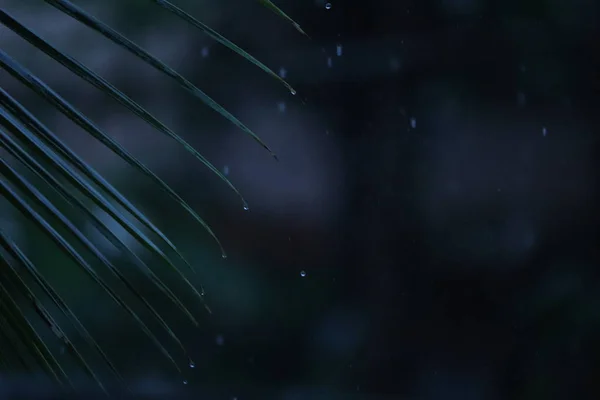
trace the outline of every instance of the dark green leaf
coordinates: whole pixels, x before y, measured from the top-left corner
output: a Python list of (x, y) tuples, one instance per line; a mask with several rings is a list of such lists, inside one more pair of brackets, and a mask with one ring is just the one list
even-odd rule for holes
[(285, 85), (288, 90), (292, 93), (297, 92), (285, 80), (261, 62), (214, 30), (198, 20), (180, 8), (165, 0), (150, 0), (167, 10), (173, 13), (204, 32), (210, 37), (254, 64)]
[[(133, 261), (148, 278), (172, 301), (185, 313), (196, 326), (198, 326), (198, 322), (180, 300), (128, 246), (110, 230), (101, 219), (76, 197), (60, 182), (41, 165), (28, 154), (20, 148), (20, 146), (10, 138), (0, 134), (0, 146), (5, 148), (11, 155), (19, 160), (44, 181), (60, 195), (70, 204), (76, 207), (84, 213), (95, 227), (114, 245), (130, 256)], [(1, 114), (0, 116), (0, 123), (3, 122)], [(187, 282), (190, 287), (191, 283)]]
[[(93, 347), (98, 352), (114, 374), (121, 382), (123, 379), (112, 362), (105, 353), (100, 346), (64, 301), (43, 276), (36, 267), (10, 238), (0, 229), (0, 247), (4, 248), (8, 254), (12, 256), (23, 267), (24, 267), (38, 285), (44, 292), (61, 311), (67, 317), (80, 333), (89, 345)], [(16, 271), (14, 264), (5, 259), (8, 267)]]
[(269, 0), (259, 0), (260, 4), (261, 3), (265, 6), (270, 9), (278, 15), (286, 20), (292, 24), (299, 32), (308, 37), (308, 36), (302, 29), (298, 23), (297, 23), (279, 8), (273, 3)]
[[(172, 189), (150, 170), (134, 157), (129, 154), (123, 147), (103, 132), (91, 121), (81, 113), (43, 82), (36, 77), (0, 49), (0, 65), (12, 75), (53, 105), (66, 116), (88, 132), (96, 139), (106, 146), (126, 161), (151, 179), (172, 198), (182, 206), (195, 220), (201, 224), (219, 245), (222, 250), (222, 245), (212, 230), (200, 216), (177, 194)], [(173, 246), (173, 250), (185, 261), (180, 252)]]
[(136, 44), (119, 33), (69, 1), (65, 0), (43, 0), (60, 10), (103, 35), (115, 43), (125, 48), (133, 54), (140, 58), (150, 65), (172, 78), (207, 105), (233, 123), (248, 134), (276, 158), (276, 156), (273, 152), (257, 135), (234, 116), (202, 91), (195, 86), (181, 75)]
[(248, 205), (234, 185), (212, 164), (203, 156), (183, 139), (167, 127), (137, 103), (128, 97), (108, 82), (71, 57), (59, 51), (37, 35), (14, 19), (14, 18), (4, 11), (0, 9), (0, 22), (19, 35), (40, 50), (48, 55), (80, 77), (109, 95), (159, 131), (175, 140), (222, 179), (242, 200), (244, 207)]
[(141, 319), (103, 279), (97, 274), (95, 270), (48, 222), (35, 211), (10, 187), (4, 183), (4, 180), (0, 180), (0, 194), (4, 197), (16, 208), (24, 215), (33, 222), (46, 234), (54, 241), (56, 245), (80, 267), (86, 272), (95, 283), (100, 285), (109, 296), (128, 313), (138, 324), (143, 331), (152, 341), (165, 357), (170, 360), (176, 369), (181, 372), (178, 365), (171, 355)]

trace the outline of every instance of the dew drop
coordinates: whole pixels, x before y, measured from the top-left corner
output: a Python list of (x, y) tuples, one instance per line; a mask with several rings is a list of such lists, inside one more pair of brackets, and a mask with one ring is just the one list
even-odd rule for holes
[(341, 44), (338, 44), (336, 47), (336, 55), (338, 56), (342, 56), (343, 52), (343, 48)]
[(188, 384), (188, 381), (187, 380), (183, 380), (183, 384), (186, 385)]
[(193, 368), (197, 367), (196, 366), (194, 361), (190, 359), (189, 362), (189, 367), (193, 369)]
[(297, 94), (296, 90), (292, 88), (290, 91), (290, 92), (292, 95), (296, 95)]
[(544, 137), (547, 136), (547, 128), (545, 127), (542, 128), (542, 133)]
[(249, 211), (249, 206), (246, 204), (243, 205), (243, 210), (245, 211)]
[(223, 252), (222, 254), (222, 258), (224, 259), (228, 259), (226, 258), (228, 257), (226, 253)]
[(330, 10), (332, 7), (331, 2), (330, 4), (329, 2), (325, 4), (325, 8), (328, 10)]
[(302, 270), (300, 273), (300, 275), (301, 277), (305, 277), (306, 275), (306, 271)]
[(415, 129), (417, 125), (417, 123), (416, 118), (411, 118), (410, 120), (410, 124), (411, 128)]

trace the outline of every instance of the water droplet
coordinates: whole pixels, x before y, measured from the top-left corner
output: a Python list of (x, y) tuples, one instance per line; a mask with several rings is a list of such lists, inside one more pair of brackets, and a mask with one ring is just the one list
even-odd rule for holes
[(245, 211), (249, 211), (249, 206), (246, 204), (243, 205), (243, 210)]
[(189, 362), (189, 367), (193, 369), (193, 367), (194, 369), (196, 365), (195, 365), (194, 361), (190, 359)]
[(278, 104), (278, 108), (279, 112), (283, 113), (283, 111), (284, 113), (286, 109), (286, 105), (285, 102), (279, 102)]
[(329, 2), (325, 4), (325, 8), (328, 10), (332, 8), (331, 2), (330, 4)]
[(187, 380), (183, 380), (183, 384), (186, 385), (188, 384), (188, 381)]
[(306, 271), (302, 270), (300, 273), (300, 275), (301, 277), (305, 277), (306, 275)]
[(225, 259), (228, 257), (226, 253), (223, 252), (222, 254), (222, 258)]
[(290, 92), (292, 95), (296, 95), (297, 94), (296, 90), (292, 88), (290, 91)]
[(547, 136), (547, 128), (545, 127), (542, 128), (542, 133), (544, 137)]
[(332, 59), (333, 58), (329, 57), (328, 56), (327, 63), (328, 68), (332, 68)]
[(223, 169), (223, 173), (226, 177), (229, 173), (229, 166), (227, 165), (225, 165)]
[(279, 71), (279, 76), (283, 79), (285, 79), (287, 75), (287, 70), (283, 67), (281, 67)]
[(415, 129), (416, 128), (416, 124), (417, 124), (416, 118), (411, 118), (410, 120), (410, 124), (411, 128)]
[(224, 337), (221, 335), (217, 335), (216, 339), (215, 340), (217, 345), (219, 346), (223, 346), (224, 342)]
[(336, 55), (338, 56), (342, 56), (343, 52), (343, 48), (341, 44), (337, 44), (336, 47)]
[(202, 48), (201, 53), (202, 57), (205, 58), (209, 56), (209, 48), (205, 46), (205, 47)]

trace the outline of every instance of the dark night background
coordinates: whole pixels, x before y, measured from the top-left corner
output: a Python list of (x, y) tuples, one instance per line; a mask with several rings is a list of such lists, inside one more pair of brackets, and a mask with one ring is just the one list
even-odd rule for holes
[[(202, 325), (194, 329), (148, 283), (144, 283), (192, 355), (196, 366), (179, 377), (131, 321), (57, 252), (41, 234), (26, 229), (28, 224), (8, 207), (0, 208), (0, 220), (39, 263), (45, 261), (63, 292), (124, 371), (136, 398), (268, 399), (591, 399), (600, 397), (600, 278), (598, 250), (597, 170), (600, 93), (600, 3), (590, 0), (424, 0), (332, 1), (328, 10), (323, 1), (276, 1), (311, 36), (310, 40), (255, 1), (179, 1), (175, 2), (284, 76), (299, 91), (295, 97), (257, 68), (147, 1), (76, 1), (180, 71), (257, 132), (279, 154), (279, 164), (243, 133), (139, 60), (41, 2), (0, 0), (0, 5), (53, 44), (85, 63), (156, 114), (225, 172), (250, 202), (250, 211), (243, 211), (237, 197), (190, 155), (6, 29), (0, 29), (0, 47), (36, 73), (156, 171), (211, 224), (227, 250), (229, 258), (222, 260), (217, 246), (169, 198), (3, 71), (0, 84), (29, 107), (164, 229), (198, 269), (191, 281), (204, 287), (212, 315), (195, 306)], [(32, 377), (15, 374), (0, 379), (0, 398), (14, 399), (32, 391), (42, 398), (46, 388), (30, 385)], [(192, 305), (194, 299), (169, 270), (163, 277)], [(106, 250), (116, 261), (121, 257), (106, 244)], [(89, 236), (102, 241), (90, 227)]]

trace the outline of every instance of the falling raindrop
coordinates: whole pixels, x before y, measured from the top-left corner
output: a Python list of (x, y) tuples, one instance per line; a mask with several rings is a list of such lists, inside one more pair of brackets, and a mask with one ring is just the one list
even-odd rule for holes
[(278, 104), (278, 108), (279, 112), (283, 113), (283, 111), (284, 113), (286, 109), (286, 105), (285, 102), (279, 102)]
[(416, 118), (411, 118), (410, 120), (410, 124), (411, 128), (415, 129), (416, 128), (416, 124), (417, 124)]
[(332, 7), (331, 2), (330, 4), (329, 2), (325, 4), (325, 8), (328, 10), (330, 10)]
[(336, 55), (338, 56), (342, 56), (343, 52), (343, 48), (341, 44), (337, 44), (336, 49)]
[(306, 271), (302, 270), (300, 273), (300, 275), (301, 277), (305, 277), (306, 275)]
[(223, 169), (223, 173), (226, 177), (229, 173), (229, 166), (227, 165), (225, 165)]
[(542, 128), (542, 133), (545, 138), (547, 135), (547, 128), (545, 127)]
[(279, 76), (284, 79), (285, 79), (287, 75), (287, 70), (283, 67), (281, 67), (279, 71)]
[(201, 53), (202, 57), (205, 58), (209, 56), (209, 48), (206, 46), (202, 48)]
[(329, 57), (327, 59), (327, 64), (328, 68), (332, 68), (332, 59), (333, 58)]

